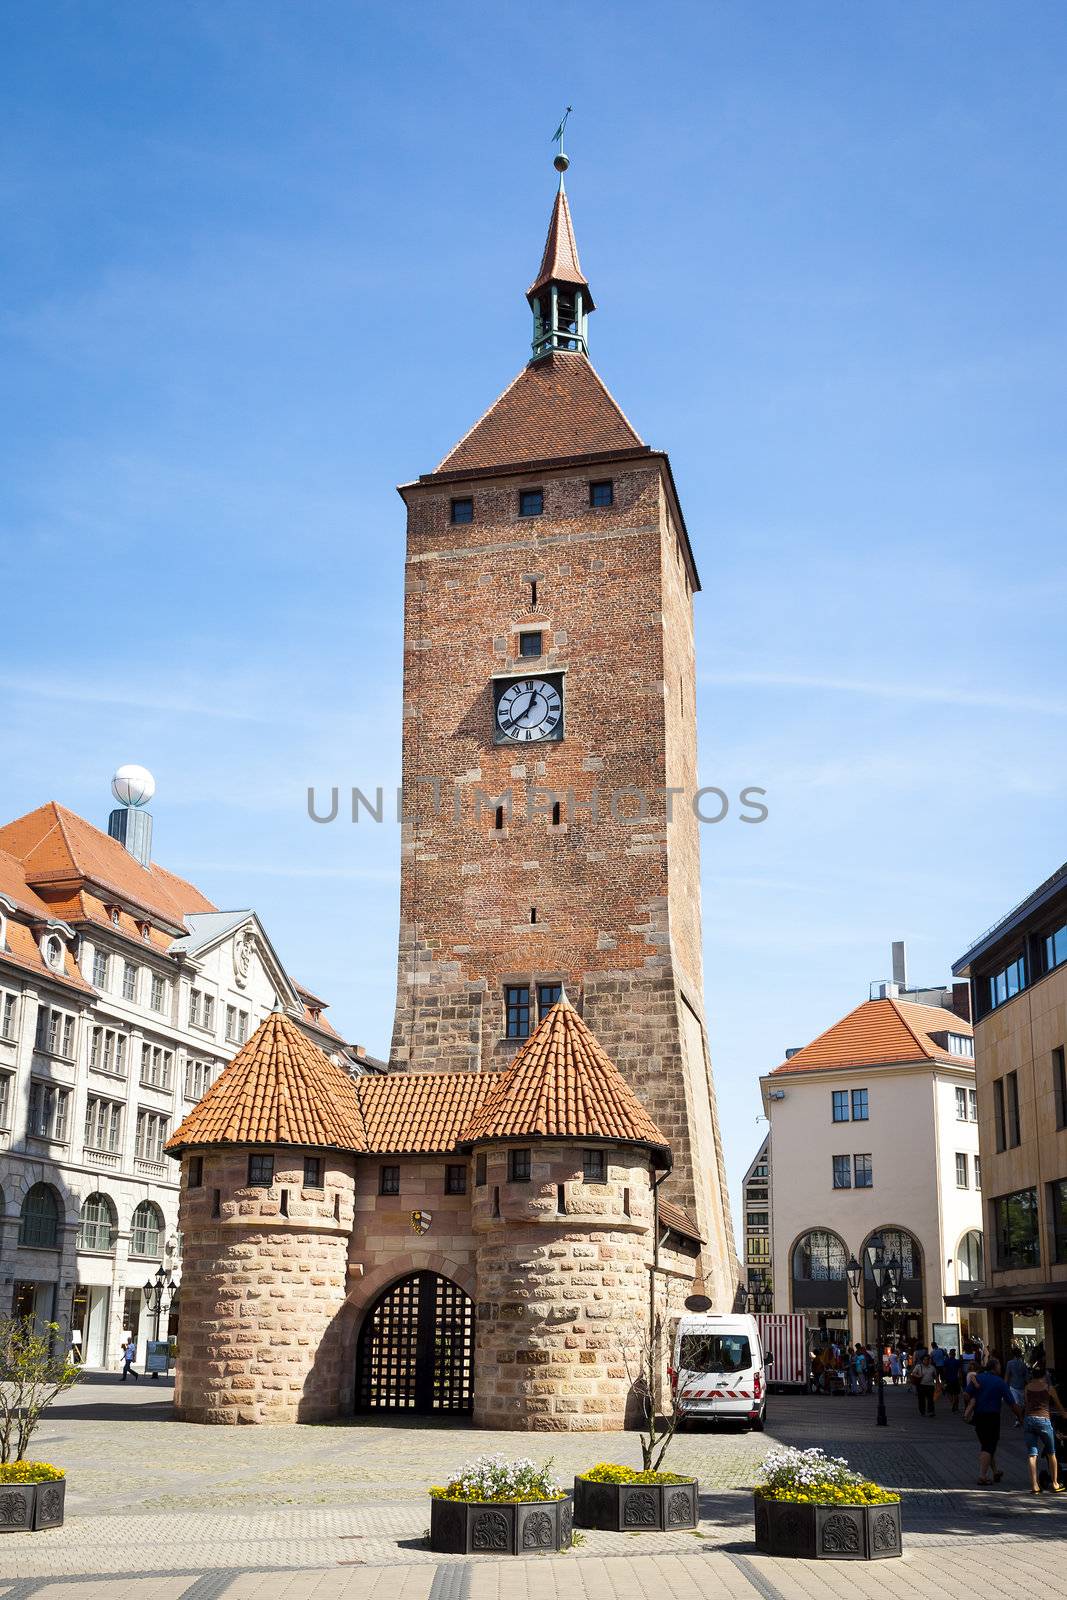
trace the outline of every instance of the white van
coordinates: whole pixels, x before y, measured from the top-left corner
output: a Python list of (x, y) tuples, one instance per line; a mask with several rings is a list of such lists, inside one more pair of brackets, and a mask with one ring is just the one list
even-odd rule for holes
[(767, 1370), (771, 1357), (765, 1356), (756, 1319), (747, 1314), (683, 1314), (677, 1325), (670, 1376), (676, 1404), (683, 1426), (686, 1419), (731, 1420), (747, 1422), (751, 1429), (762, 1432), (766, 1418)]

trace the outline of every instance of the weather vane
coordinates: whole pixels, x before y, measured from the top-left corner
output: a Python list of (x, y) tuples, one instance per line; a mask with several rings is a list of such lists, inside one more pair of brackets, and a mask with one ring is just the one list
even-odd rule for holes
[(565, 127), (572, 110), (572, 106), (567, 106), (560, 122), (552, 137), (553, 142), (558, 142), (559, 146), (558, 152), (554, 159), (554, 167), (562, 175), (569, 166), (569, 159), (564, 152), (563, 145)]

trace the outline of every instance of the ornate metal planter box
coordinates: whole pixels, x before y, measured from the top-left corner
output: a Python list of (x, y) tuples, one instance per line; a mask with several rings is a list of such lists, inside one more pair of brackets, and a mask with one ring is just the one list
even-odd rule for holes
[(454, 1554), (482, 1553), (524, 1555), (558, 1551), (570, 1547), (572, 1527), (572, 1507), (570, 1499), (513, 1503), (451, 1501), (433, 1497), (431, 1501), (430, 1546), (434, 1552)]
[(680, 1531), (695, 1528), (698, 1520), (698, 1482), (695, 1478), (672, 1484), (626, 1483), (604, 1483), (576, 1477), (574, 1481), (574, 1521), (576, 1527), (617, 1531)]
[(0, 1482), (0, 1533), (40, 1530), (62, 1525), (64, 1517), (66, 1478), (36, 1484)]
[(901, 1507), (900, 1501), (871, 1506), (806, 1504), (765, 1499), (757, 1493), (754, 1497), (755, 1539), (757, 1549), (772, 1555), (839, 1560), (872, 1560), (900, 1556), (902, 1552)]

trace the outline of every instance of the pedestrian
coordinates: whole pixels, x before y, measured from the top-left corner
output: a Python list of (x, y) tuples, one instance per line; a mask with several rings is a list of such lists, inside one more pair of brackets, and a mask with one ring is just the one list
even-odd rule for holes
[(947, 1358), (947, 1352), (935, 1341), (931, 1345), (930, 1357), (939, 1373), (943, 1367)]
[(891, 1383), (895, 1386), (900, 1385), (902, 1373), (901, 1356), (899, 1350), (894, 1347), (890, 1352), (889, 1363)]
[[(1023, 1405), (1023, 1392), (1027, 1384), (1029, 1372), (1026, 1362), (1018, 1345), (1012, 1345), (1005, 1369), (1004, 1377), (1012, 1391), (1016, 1405)], [(1015, 1427), (1021, 1426), (1020, 1420), (1016, 1419)]]
[(1000, 1438), (1001, 1406), (1007, 1405), (1019, 1416), (1022, 1408), (1015, 1402), (1010, 1388), (1000, 1374), (999, 1362), (991, 1358), (973, 1380), (973, 1397), (971, 1408), (980, 1452), (978, 1484), (984, 1486), (1001, 1481), (1003, 1474), (996, 1466), (996, 1453)]
[(941, 1372), (941, 1379), (944, 1391), (949, 1396), (951, 1412), (958, 1412), (961, 1384), (962, 1367), (954, 1346), (949, 1352)]
[(1027, 1449), (1032, 1494), (1039, 1494), (1038, 1465), (1041, 1456), (1045, 1455), (1051, 1493), (1064, 1493), (1064, 1488), (1059, 1481), (1056, 1442), (1050, 1413), (1053, 1408), (1061, 1415), (1067, 1415), (1054, 1386), (1050, 1383), (1044, 1359), (1040, 1359), (1034, 1363), (1023, 1391), (1024, 1439)]
[(865, 1391), (866, 1356), (861, 1346), (857, 1343), (852, 1354), (850, 1366), (850, 1393), (862, 1395)]
[(915, 1385), (920, 1415), (935, 1419), (935, 1388), (937, 1384), (937, 1370), (929, 1356), (924, 1354), (913, 1366), (911, 1374), (911, 1382)]
[(135, 1382), (139, 1380), (139, 1375), (134, 1366), (136, 1358), (136, 1345), (134, 1340), (131, 1336), (122, 1346), (122, 1356), (123, 1368), (121, 1381), (126, 1382), (128, 1376), (132, 1376)]

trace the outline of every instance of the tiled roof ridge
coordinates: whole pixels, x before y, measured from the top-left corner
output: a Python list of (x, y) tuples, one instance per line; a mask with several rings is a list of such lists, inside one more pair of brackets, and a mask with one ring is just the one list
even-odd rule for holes
[[(772, 1069), (772, 1074), (864, 1067), (872, 1070), (882, 1066), (936, 1061), (957, 1064), (962, 1060), (934, 1044), (920, 1018), (912, 1013), (921, 1010), (930, 1012), (934, 1031), (953, 1031), (953, 1024), (966, 1035), (971, 1025), (942, 1006), (922, 1006), (887, 995), (861, 1002), (810, 1041), (792, 1057)], [(887, 1016), (892, 1019), (896, 1037), (879, 1038), (879, 1029), (885, 1029)], [(872, 1020), (870, 1031), (864, 1031), (861, 1022), (865, 1012)], [(835, 1058), (833, 1048), (836, 1044), (840, 1053)], [(896, 1054), (889, 1048), (896, 1043)]]
[(888, 1001), (924, 1056), (928, 1059), (934, 1059), (933, 1048), (927, 1038), (920, 1037), (918, 1033), (902, 1010), (896, 998), (892, 996), (885, 996)]

